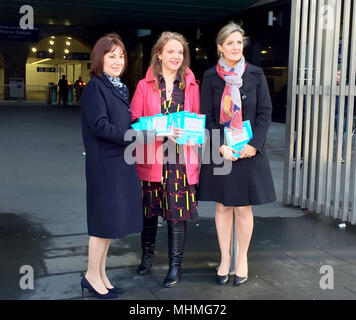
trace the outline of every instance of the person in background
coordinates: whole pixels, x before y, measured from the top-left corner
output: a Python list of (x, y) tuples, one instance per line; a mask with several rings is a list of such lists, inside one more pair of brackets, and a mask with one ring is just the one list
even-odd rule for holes
[(82, 77), (80, 76), (79, 75), (79, 79), (75, 81), (74, 87), (76, 95), (76, 102), (78, 103), (80, 100), (81, 95), (85, 85), (84, 81), (82, 81)]
[(143, 223), (141, 193), (142, 191), (135, 164), (128, 164), (124, 157), (125, 147), (131, 143), (124, 139), (125, 134), (132, 124), (129, 100), (129, 94), (126, 85), (122, 83), (120, 77), (124, 71), (127, 64), (127, 54), (123, 43), (116, 33), (106, 35), (98, 40), (93, 48), (92, 55), (91, 79), (83, 91), (81, 102), (81, 116), (83, 140), (86, 154), (86, 188), (87, 210), (87, 222), (89, 237), (88, 267), (86, 273), (81, 282), (82, 290), (87, 289), (98, 298), (103, 299), (117, 298), (119, 293), (123, 293), (123, 289), (112, 284), (106, 275), (106, 261), (111, 239), (122, 238), (129, 234), (141, 232)]
[(58, 92), (59, 98), (58, 103), (60, 106), (61, 100), (63, 101), (63, 105), (65, 105), (67, 104), (68, 90), (68, 82), (65, 75), (62, 75), (62, 77), (59, 81), (58, 83), (59, 93)]
[[(141, 236), (142, 256), (141, 263), (137, 270), (138, 274), (143, 275), (150, 271), (154, 255), (158, 220), (158, 215), (167, 221), (168, 231), (168, 247), (169, 269), (163, 283), (164, 287), (172, 287), (180, 281), (181, 271), (186, 234), (186, 220), (198, 220), (196, 190), (199, 174), (199, 162), (197, 150), (197, 146), (177, 145), (174, 137), (165, 137), (163, 141), (160, 136), (144, 146), (143, 156), (136, 147), (137, 168), (139, 176), (142, 181), (144, 216), (144, 226)], [(151, 63), (144, 79), (140, 80), (131, 103), (133, 120), (145, 116), (151, 116), (161, 113), (166, 114), (184, 111), (199, 113), (199, 89), (193, 73), (189, 68), (189, 49), (185, 38), (180, 34), (173, 32), (163, 32), (153, 47), (152, 52)], [(175, 138), (182, 134), (181, 130), (175, 128)], [(156, 160), (151, 164), (145, 159), (152, 158), (152, 154)], [(162, 164), (163, 157), (169, 160)], [(161, 148), (164, 144), (168, 148)]]
[[(219, 31), (216, 42), (219, 56), (217, 64), (205, 72), (202, 82), (201, 97), (201, 113), (206, 114), (206, 126), (210, 133), (211, 141), (210, 151), (208, 155), (212, 159), (217, 159), (220, 155), (231, 164), (231, 171), (221, 175), (214, 174), (220, 165), (203, 160), (199, 179), (198, 200), (203, 201), (214, 201), (216, 205), (215, 220), (218, 239), (221, 255), (221, 259), (216, 276), (216, 283), (225, 284), (229, 279), (231, 259), (230, 246), (233, 217), (235, 214), (235, 227), (237, 234), (238, 249), (237, 264), (233, 281), (233, 285), (239, 285), (248, 280), (248, 265), (247, 254), (253, 230), (253, 217), (252, 206), (276, 201), (275, 191), (269, 164), (264, 148), (267, 133), (271, 120), (272, 106), (267, 82), (262, 69), (246, 62), (243, 53), (245, 43), (244, 32), (240, 25), (230, 22)], [(233, 149), (226, 144), (224, 137), (224, 127), (229, 127), (240, 131), (244, 120), (250, 120), (253, 133), (253, 137), (243, 148), (239, 153), (239, 158), (234, 154)], [(219, 132), (218, 139), (214, 139), (213, 130)]]

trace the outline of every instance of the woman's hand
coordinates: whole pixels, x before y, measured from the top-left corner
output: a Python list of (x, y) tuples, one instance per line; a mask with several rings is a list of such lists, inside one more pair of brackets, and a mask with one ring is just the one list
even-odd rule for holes
[(184, 134), (184, 129), (173, 127), (173, 137), (176, 138), (182, 137)]
[(238, 158), (235, 157), (233, 152), (234, 150), (230, 147), (226, 145), (222, 145), (219, 150), (223, 157), (227, 160), (236, 161)]
[(240, 159), (246, 158), (250, 158), (256, 155), (257, 149), (253, 147), (248, 144), (247, 143), (239, 153), (240, 155)]
[(168, 138), (175, 143), (177, 143), (176, 139), (183, 136), (184, 134), (184, 129), (173, 127), (173, 135), (169, 135)]

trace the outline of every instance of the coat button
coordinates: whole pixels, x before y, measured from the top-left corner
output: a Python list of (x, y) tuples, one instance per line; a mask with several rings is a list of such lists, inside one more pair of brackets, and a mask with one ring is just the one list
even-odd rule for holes
[(243, 94), (241, 98), (243, 99), (241, 100), (246, 100), (246, 98), (247, 98), (245, 94)]

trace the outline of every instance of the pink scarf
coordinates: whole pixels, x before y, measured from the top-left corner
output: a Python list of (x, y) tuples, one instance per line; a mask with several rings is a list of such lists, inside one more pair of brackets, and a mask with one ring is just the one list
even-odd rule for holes
[(234, 129), (242, 130), (242, 105), (241, 100), (240, 89), (243, 83), (242, 76), (245, 70), (246, 66), (245, 62), (245, 58), (242, 56), (241, 60), (240, 60), (235, 68), (228, 67), (222, 56), (219, 60), (216, 67), (217, 74), (225, 81), (225, 87), (222, 96), (220, 107), (220, 123), (227, 127), (230, 127)]

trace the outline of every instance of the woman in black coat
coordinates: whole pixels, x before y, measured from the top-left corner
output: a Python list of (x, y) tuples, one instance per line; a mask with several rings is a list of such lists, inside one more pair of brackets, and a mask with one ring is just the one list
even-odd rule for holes
[[(204, 154), (199, 183), (198, 199), (202, 201), (216, 201), (215, 219), (219, 244), (221, 252), (221, 262), (217, 272), (216, 280), (218, 284), (225, 284), (228, 280), (230, 265), (230, 244), (233, 216), (235, 214), (237, 237), (239, 247), (234, 280), (234, 285), (239, 285), (247, 280), (248, 274), (247, 254), (253, 229), (253, 220), (252, 205), (274, 202), (276, 198), (270, 167), (264, 150), (264, 146), (271, 117), (272, 107), (266, 79), (261, 68), (257, 67), (245, 62), (243, 55), (244, 40), (244, 32), (240, 26), (232, 22), (220, 30), (217, 39), (217, 45), (220, 58), (217, 65), (205, 72), (202, 83), (201, 96), (201, 113), (206, 114), (206, 126), (210, 134), (210, 143), (205, 147), (210, 147)], [(250, 120), (253, 133), (253, 138), (241, 149), (238, 158), (224, 140), (224, 126), (239, 131), (244, 120)], [(224, 159), (223, 164), (218, 164), (216, 158), (221, 160), (220, 153)]]
[(82, 132), (86, 155), (87, 209), (87, 220), (89, 237), (88, 269), (86, 274), (82, 279), (82, 288), (86, 288), (99, 298), (114, 298), (124, 290), (112, 285), (106, 275), (105, 268), (107, 254), (111, 239), (123, 237), (131, 233), (141, 232), (143, 223), (142, 214), (141, 185), (137, 173), (135, 163), (129, 164), (125, 161), (124, 154), (125, 149), (131, 142), (124, 139), (125, 134), (131, 125), (131, 116), (129, 104), (127, 87), (121, 82), (120, 77), (124, 70), (127, 62), (125, 47), (117, 34), (108, 34), (98, 40), (93, 49), (92, 56), (92, 77), (83, 91), (81, 99)]

